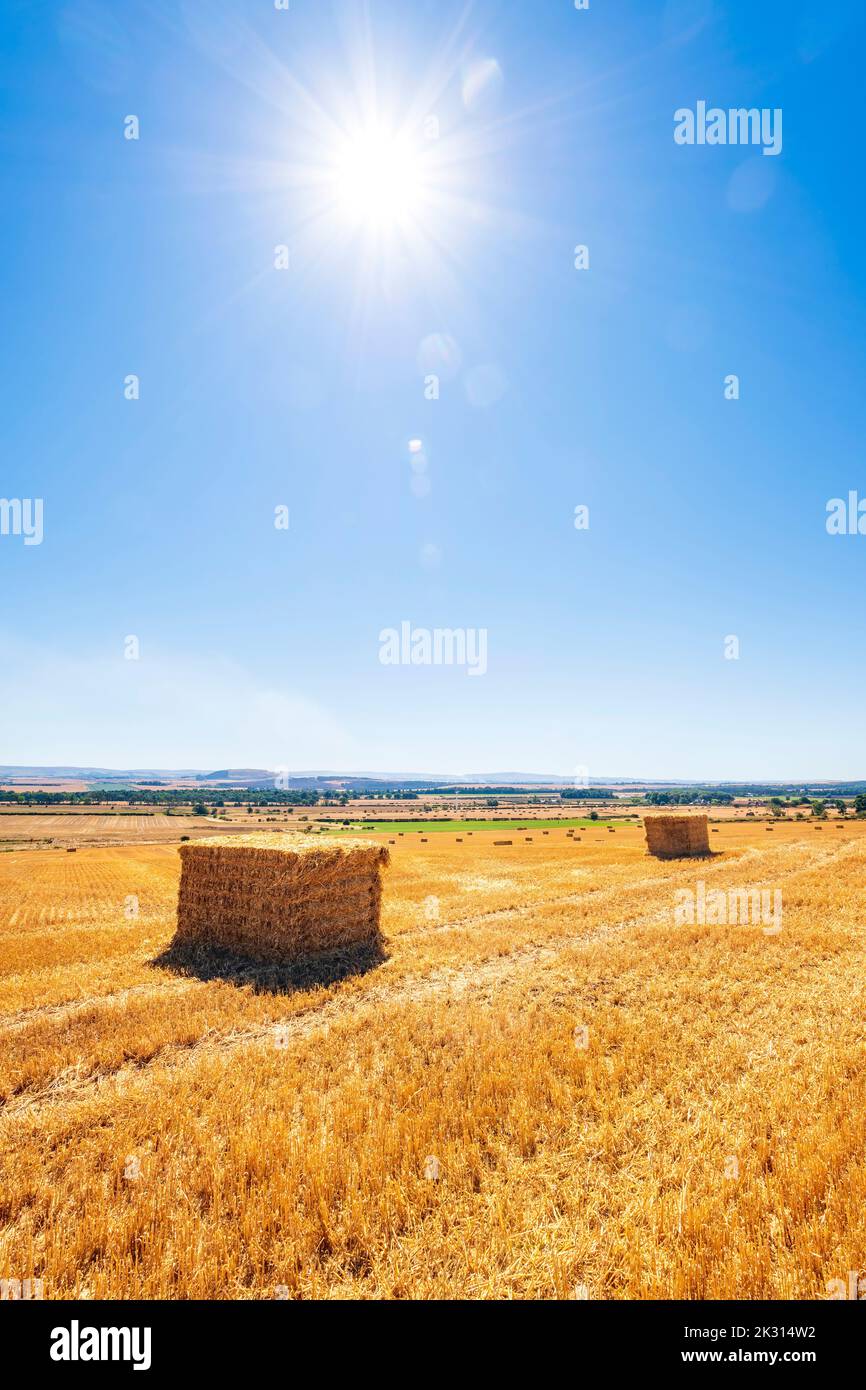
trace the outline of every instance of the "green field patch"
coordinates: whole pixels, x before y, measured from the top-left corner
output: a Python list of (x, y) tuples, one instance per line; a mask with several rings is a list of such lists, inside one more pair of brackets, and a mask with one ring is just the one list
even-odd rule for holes
[[(443, 832), (462, 833), (468, 831), (515, 831), (519, 829), (533, 830), (551, 828), (597, 828), (615, 824), (609, 820), (583, 818), (565, 819), (452, 820), (352, 821), (347, 825), (321, 822), (321, 828), (332, 833), (356, 834), (365, 831), (378, 834), (422, 834)], [(620, 825), (628, 825), (628, 821), (619, 821)]]

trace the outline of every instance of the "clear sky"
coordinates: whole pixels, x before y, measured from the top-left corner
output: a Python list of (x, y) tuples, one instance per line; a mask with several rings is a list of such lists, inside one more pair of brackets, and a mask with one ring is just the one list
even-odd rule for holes
[[(0, 534), (0, 763), (455, 772), (514, 770), (685, 778), (864, 777), (864, 537), (827, 534), (827, 501), (865, 488), (863, 7), (859, 0), (622, 0), (454, 3), (450, 0), (293, 0), (287, 13), (268, 0), (76, 0), (51, 6), (7, 0), (0, 12), (0, 293), (0, 498), (43, 501), (42, 544)], [(674, 112), (698, 104), (782, 110), (783, 147), (676, 144)], [(487, 667), (382, 663), (380, 633), (406, 621), (415, 629), (485, 630)], [(575, 268), (575, 246), (588, 246), (589, 269)], [(728, 375), (739, 376), (739, 399), (725, 399)], [(125, 398), (129, 374), (139, 377), (139, 400)]]

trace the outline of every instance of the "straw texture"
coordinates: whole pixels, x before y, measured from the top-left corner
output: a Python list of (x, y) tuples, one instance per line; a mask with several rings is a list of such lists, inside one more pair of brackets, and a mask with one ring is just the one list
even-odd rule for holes
[(256, 833), (205, 839), (180, 846), (182, 864), (176, 932), (171, 948), (221, 948), (254, 960), (288, 964), (318, 953), (380, 943), (381, 869), (391, 861), (387, 847), (347, 836), (334, 841), (316, 835)]
[(709, 854), (708, 821), (707, 815), (671, 815), (646, 816), (644, 823), (649, 853), (660, 858), (694, 857)]

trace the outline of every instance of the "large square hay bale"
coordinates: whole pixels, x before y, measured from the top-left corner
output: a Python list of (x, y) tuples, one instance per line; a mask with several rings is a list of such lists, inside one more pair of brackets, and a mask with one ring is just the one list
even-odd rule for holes
[(649, 854), (662, 858), (694, 857), (709, 854), (708, 821), (707, 815), (689, 815), (661, 814), (646, 817), (644, 823)]
[(176, 930), (172, 949), (218, 948), (259, 961), (290, 963), (314, 954), (381, 942), (380, 911), (382, 890), (381, 869), (391, 861), (387, 847), (347, 836), (335, 839), (299, 834), (251, 833), (204, 839), (179, 847), (182, 864)]

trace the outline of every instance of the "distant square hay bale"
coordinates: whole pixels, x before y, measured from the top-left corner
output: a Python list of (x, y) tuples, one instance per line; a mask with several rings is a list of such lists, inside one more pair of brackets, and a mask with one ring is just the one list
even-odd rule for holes
[(171, 948), (218, 948), (261, 962), (290, 963), (318, 953), (381, 943), (380, 912), (382, 890), (381, 869), (391, 861), (386, 846), (350, 837), (329, 840), (309, 835), (261, 832), (208, 838), (179, 847), (182, 864), (176, 931)]
[(709, 853), (708, 820), (706, 815), (670, 815), (647, 816), (644, 821), (648, 850), (650, 854), (660, 858), (698, 857)]

